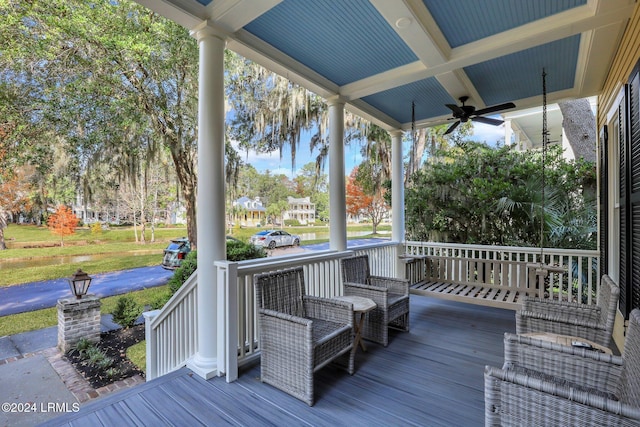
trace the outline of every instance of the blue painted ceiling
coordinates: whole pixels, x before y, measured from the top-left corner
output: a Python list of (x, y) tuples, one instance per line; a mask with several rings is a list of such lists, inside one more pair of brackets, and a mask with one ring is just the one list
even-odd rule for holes
[[(355, 110), (388, 126), (410, 128), (412, 102), (416, 107), (416, 120), (425, 125), (446, 121), (451, 111), (443, 104), (456, 103), (460, 96), (470, 96), (469, 104), (480, 108), (506, 102), (515, 102), (519, 109), (541, 104), (541, 72), (546, 71), (550, 99), (590, 96), (601, 90), (607, 70), (625, 24), (633, 9), (634, 0), (410, 0), (165, 0), (180, 8), (188, 7), (189, 14), (224, 29), (230, 36), (230, 49), (239, 46), (242, 53), (282, 70), (290, 71), (323, 96), (341, 95)], [(599, 52), (591, 51), (592, 46), (599, 46)]]
[(431, 0), (421, 0), (433, 16), (440, 29), (444, 34), (449, 44), (453, 48), (461, 46), (550, 16), (586, 4), (587, 0), (538, 0), (534, 1), (512, 0), (459, 0), (453, 1)]
[(244, 27), (248, 31), (339, 85), (344, 85), (417, 60), (416, 56), (380, 15), (368, 0), (350, 0), (346, 2), (337, 2), (330, 0), (288, 0), (281, 3), (254, 21)]

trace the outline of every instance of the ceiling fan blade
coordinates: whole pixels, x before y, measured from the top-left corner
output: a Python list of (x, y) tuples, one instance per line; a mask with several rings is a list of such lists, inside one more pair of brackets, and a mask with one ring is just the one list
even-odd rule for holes
[(444, 104), (450, 109), (451, 109), (456, 117), (463, 116), (466, 114), (464, 110), (457, 105), (453, 104)]
[(460, 123), (459, 119), (458, 121), (457, 121), (451, 125), (443, 135), (445, 135), (449, 134), (455, 130)]
[(483, 115), (507, 109), (514, 108), (515, 108), (515, 104), (511, 102), (508, 103), (500, 104), (488, 107), (483, 109), (477, 110), (474, 113), (474, 115)]
[(505, 121), (501, 120), (484, 117), (474, 117), (470, 120), (477, 122), (483, 123), (496, 126), (500, 125)]

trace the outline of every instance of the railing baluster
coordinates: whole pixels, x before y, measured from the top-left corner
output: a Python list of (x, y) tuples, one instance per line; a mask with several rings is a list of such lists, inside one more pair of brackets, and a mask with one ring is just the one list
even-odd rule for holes
[[(236, 263), (237, 273), (232, 280), (229, 276), (230, 263), (217, 261), (218, 279), (227, 283), (227, 293), (235, 289), (237, 299), (226, 323), (236, 324), (237, 329), (227, 337), (227, 346), (236, 348), (226, 353), (227, 370), (237, 370), (237, 365), (251, 360), (258, 355), (259, 348), (257, 322), (253, 288), (253, 276), (260, 273), (300, 265), (304, 267), (310, 294), (328, 296), (342, 294), (340, 259), (355, 254), (369, 254), (372, 275), (403, 277), (404, 272), (398, 271), (398, 250), (402, 249), (407, 253), (428, 258), (412, 267), (421, 266), (420, 276), (427, 280), (434, 274), (456, 280), (460, 279), (469, 283), (491, 278), (492, 285), (497, 287), (524, 290), (529, 286), (527, 264), (546, 261), (539, 257), (540, 248), (530, 248), (421, 242), (406, 242), (401, 246), (394, 242), (361, 247), (353, 251), (319, 253), (277, 257)], [(161, 311), (146, 313), (148, 379), (163, 375), (184, 365), (195, 353), (198, 347), (197, 338), (197, 276), (193, 275), (176, 293)], [(548, 261), (568, 268), (567, 273), (552, 273), (549, 278), (550, 293), (553, 283), (558, 283), (562, 294), (564, 279), (568, 287), (564, 293), (569, 298), (581, 298), (586, 291), (588, 304), (594, 304), (592, 296), (599, 281), (598, 252), (545, 248), (544, 252)], [(230, 332), (229, 325), (218, 325)], [(574, 258), (578, 274), (573, 273)], [(586, 266), (587, 275), (581, 274)], [(230, 379), (234, 374), (227, 372)], [(411, 275), (418, 273), (410, 270)]]

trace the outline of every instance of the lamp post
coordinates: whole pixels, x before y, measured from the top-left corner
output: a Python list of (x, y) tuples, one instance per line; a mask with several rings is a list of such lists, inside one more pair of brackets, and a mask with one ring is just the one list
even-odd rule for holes
[(84, 272), (80, 269), (78, 269), (69, 280), (69, 285), (72, 292), (76, 297), (77, 299), (81, 299), (85, 295), (87, 294), (92, 278), (88, 274)]
[(92, 342), (96, 342), (100, 341), (101, 325), (100, 299), (95, 295), (86, 295), (92, 280), (93, 279), (79, 268), (68, 280), (71, 291), (75, 297), (59, 299), (57, 303), (58, 325), (58, 348), (64, 353), (70, 350), (80, 339), (86, 339)]

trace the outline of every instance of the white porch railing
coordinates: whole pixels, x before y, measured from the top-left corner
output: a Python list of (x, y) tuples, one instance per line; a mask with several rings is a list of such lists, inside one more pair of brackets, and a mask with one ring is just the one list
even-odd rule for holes
[(259, 356), (259, 345), (256, 307), (254, 297), (253, 279), (256, 274), (298, 266), (302, 266), (304, 270), (306, 290), (309, 295), (328, 297), (342, 295), (342, 283), (340, 269), (340, 259), (351, 256), (355, 253), (369, 253), (373, 274), (395, 273), (398, 243), (389, 242), (383, 244), (369, 245), (342, 252), (329, 251), (311, 254), (299, 254), (288, 256), (268, 258), (234, 263), (222, 261), (216, 263), (219, 272), (218, 283), (224, 283), (224, 295), (219, 295), (219, 310), (228, 310), (226, 317), (228, 326), (225, 331), (219, 330), (219, 335), (225, 342), (219, 342), (218, 349), (228, 349), (225, 354), (219, 353), (219, 361), (222, 365), (228, 381), (234, 381), (237, 377), (237, 367), (249, 362)]
[[(407, 254), (438, 257), (463, 258), (492, 261), (505, 261), (522, 264), (524, 266), (540, 263), (557, 267), (563, 272), (550, 271), (548, 279), (544, 281), (545, 287), (543, 291), (550, 299), (577, 300), (587, 304), (594, 304), (599, 284), (600, 272), (598, 251), (544, 248), (542, 252), (542, 260), (540, 248), (479, 245), (472, 245), (426, 242), (405, 242), (405, 250)], [(518, 281), (523, 278), (513, 276), (511, 280)], [(511, 286), (508, 282), (503, 286)]]
[(166, 374), (185, 365), (188, 360), (194, 355), (198, 347), (198, 330), (197, 317), (198, 313), (197, 294), (197, 270), (185, 282), (165, 305), (162, 309), (143, 313), (145, 321), (146, 357), (146, 377), (147, 381)]
[[(227, 377), (227, 382), (237, 379), (237, 367), (259, 356), (259, 347), (256, 310), (253, 287), (253, 278), (256, 274), (303, 265), (307, 294), (328, 297), (342, 294), (342, 284), (339, 259), (358, 253), (369, 253), (372, 266), (372, 274), (395, 274), (398, 244), (390, 242), (359, 247), (356, 251), (327, 251), (266, 258), (237, 262), (218, 261), (216, 265), (218, 272), (218, 334), (218, 364)], [(198, 337), (197, 328), (197, 270), (162, 309), (145, 313), (146, 326), (147, 380), (161, 376), (184, 366), (196, 354)]]
[[(364, 252), (369, 255), (372, 275), (399, 277), (406, 275), (405, 265), (398, 256), (403, 254), (442, 257), (461, 257), (490, 260), (510, 261), (520, 263), (540, 263), (540, 249), (532, 248), (445, 244), (441, 243), (409, 242), (403, 245), (396, 242), (363, 246), (342, 252), (328, 251), (267, 258), (238, 262), (219, 261), (215, 263), (218, 273), (218, 302), (217, 308), (218, 366), (229, 382), (237, 379), (238, 367), (258, 357), (260, 349), (252, 278), (257, 274), (297, 266), (303, 266), (308, 294), (329, 297), (342, 294), (342, 284), (339, 259)], [(152, 379), (184, 366), (196, 354), (198, 337), (197, 312), (197, 271), (188, 280), (161, 310), (145, 313), (147, 349), (147, 379)], [(599, 279), (598, 251), (544, 249), (544, 262), (568, 268), (564, 273), (551, 273), (548, 283), (549, 295), (555, 298), (565, 297), (574, 298), (582, 294), (584, 302), (594, 304)]]

